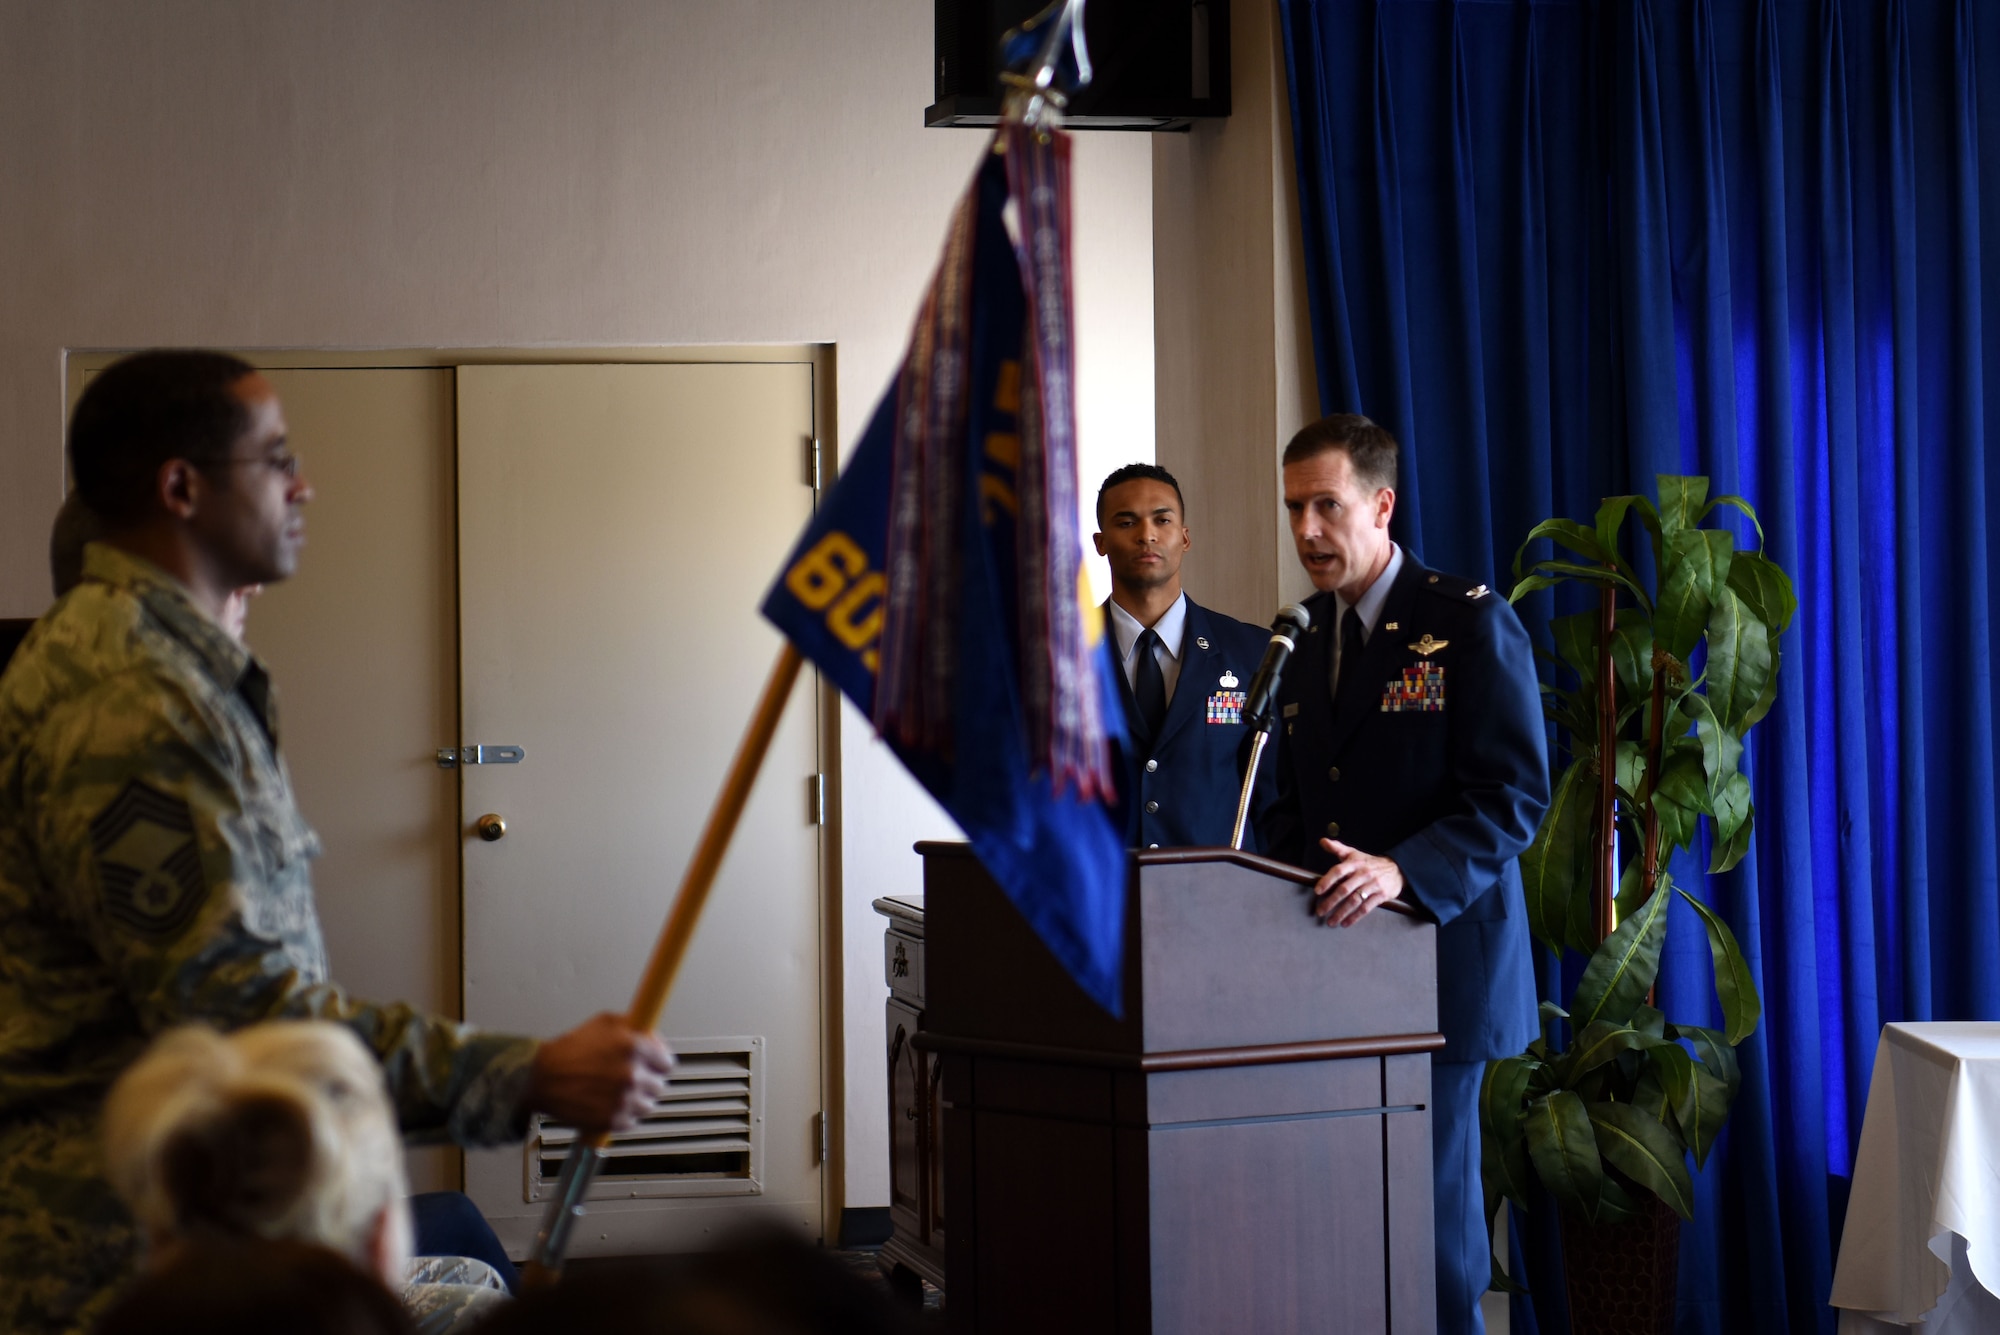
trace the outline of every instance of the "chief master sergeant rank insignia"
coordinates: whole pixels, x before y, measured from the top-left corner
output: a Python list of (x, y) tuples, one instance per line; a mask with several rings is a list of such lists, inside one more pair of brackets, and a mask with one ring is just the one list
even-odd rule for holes
[(90, 824), (90, 836), (101, 876), (103, 907), (108, 915), (147, 937), (169, 937), (185, 927), (203, 900), (204, 883), (191, 813), (186, 803), (134, 778)]

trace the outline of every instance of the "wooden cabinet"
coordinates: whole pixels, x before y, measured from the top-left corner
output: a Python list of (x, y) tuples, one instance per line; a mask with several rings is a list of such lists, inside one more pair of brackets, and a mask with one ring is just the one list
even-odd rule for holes
[(912, 1283), (917, 1276), (942, 1289), (944, 1282), (945, 1212), (939, 1060), (914, 1042), (924, 1022), (924, 921), (922, 897), (892, 897), (876, 900), (873, 907), (890, 920), (884, 943), (885, 975), (891, 994), (885, 1006), (890, 1150), (890, 1205), (893, 1234), (882, 1252)]

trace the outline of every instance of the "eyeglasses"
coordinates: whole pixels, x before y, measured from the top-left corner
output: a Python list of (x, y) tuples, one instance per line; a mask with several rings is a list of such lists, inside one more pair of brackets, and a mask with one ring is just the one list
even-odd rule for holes
[(301, 456), (289, 451), (280, 451), (261, 458), (233, 458), (214, 461), (217, 466), (242, 466), (263, 465), (291, 480), (298, 478), (301, 470)]

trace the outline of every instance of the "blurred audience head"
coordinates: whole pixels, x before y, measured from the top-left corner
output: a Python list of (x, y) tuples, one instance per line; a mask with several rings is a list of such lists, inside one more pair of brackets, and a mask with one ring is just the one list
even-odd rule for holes
[(391, 1284), (401, 1284), (411, 1245), (401, 1141), (383, 1077), (374, 1057), (351, 1032), (330, 1023), (294, 1021), (259, 1024), (226, 1036), (201, 1028), (178, 1029), (161, 1037), (113, 1086), (106, 1104), (104, 1131), (109, 1178), (133, 1213), (155, 1255), (165, 1260), (178, 1245), (244, 1238), (297, 1240), (332, 1249)]
[(627, 1335), (631, 1332), (671, 1332), (675, 1335), (903, 1335), (917, 1331), (913, 1315), (895, 1306), (881, 1285), (869, 1285), (831, 1254), (783, 1233), (758, 1231), (698, 1256), (592, 1263), (588, 1269), (572, 1268), (555, 1287), (525, 1294), (480, 1327), (480, 1335), (536, 1335), (554, 1329), (570, 1335)]
[[(59, 511), (51, 532), (49, 554), (53, 595), (59, 599), (83, 581), (84, 546), (105, 537), (104, 525), (83, 502), (79, 492), (72, 491)], [(239, 641), (243, 639), (250, 602), (263, 592), (264, 584), (256, 583), (233, 590), (223, 605), (222, 628)]]
[(415, 1335), (415, 1328), (401, 1303), (377, 1277), (329, 1249), (298, 1241), (240, 1238), (210, 1239), (179, 1246), (126, 1290), (95, 1328), (95, 1335), (349, 1335)]
[(81, 582), (83, 577), (84, 548), (87, 543), (99, 540), (104, 534), (103, 526), (94, 513), (83, 503), (79, 492), (72, 490), (60, 509), (51, 531), (49, 555), (53, 595), (59, 599)]

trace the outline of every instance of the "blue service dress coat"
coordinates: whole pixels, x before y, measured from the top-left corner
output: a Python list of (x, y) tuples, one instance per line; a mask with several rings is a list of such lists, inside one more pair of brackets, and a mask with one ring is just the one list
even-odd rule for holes
[[(1241, 709), (1270, 638), (1270, 632), (1204, 608), (1187, 599), (1180, 672), (1157, 738), (1150, 734), (1137, 709), (1129, 681), (1121, 669), (1117, 675), (1130, 741), (1117, 751), (1118, 815), (1130, 847), (1229, 846), (1251, 735), (1241, 719)], [(1243, 847), (1260, 851), (1258, 825), (1276, 800), (1276, 745), (1266, 744)]]
[(1529, 846), (1549, 799), (1546, 740), (1530, 641), (1506, 599), (1460, 578), (1425, 568), (1407, 552), (1358, 665), (1368, 692), (1356, 716), (1336, 719), (1329, 680), (1338, 629), (1334, 596), (1325, 592), (1308, 601), (1313, 623), (1287, 670), (1280, 692), (1278, 797), (1264, 823), (1265, 845), (1272, 856), (1319, 872), (1334, 862), (1318, 841), (1324, 836), (1397, 862), (1407, 885), (1403, 895), (1436, 918), (1442, 1063), (1483, 1061), (1520, 1052), (1537, 1032), (1531, 945), (1517, 857)]

